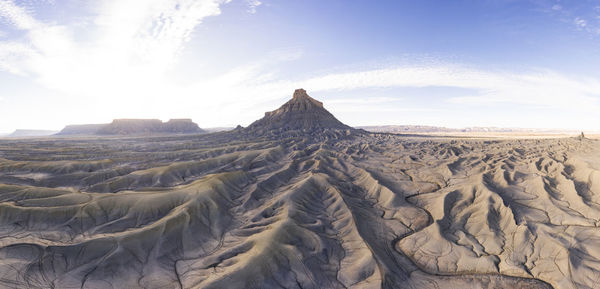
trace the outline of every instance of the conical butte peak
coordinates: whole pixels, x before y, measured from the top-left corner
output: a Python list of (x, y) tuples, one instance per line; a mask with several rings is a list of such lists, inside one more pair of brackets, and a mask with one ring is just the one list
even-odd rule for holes
[(290, 100), (274, 111), (266, 112), (263, 118), (254, 122), (248, 127), (246, 131), (253, 134), (278, 134), (281, 132), (303, 132), (316, 133), (320, 131), (331, 130), (351, 130), (352, 128), (344, 124), (338, 120), (328, 111), (324, 108), (323, 103), (309, 96), (305, 89), (296, 89), (291, 100)]

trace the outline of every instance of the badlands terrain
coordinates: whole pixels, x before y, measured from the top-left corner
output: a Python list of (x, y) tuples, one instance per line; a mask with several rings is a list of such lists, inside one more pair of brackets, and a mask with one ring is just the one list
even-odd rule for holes
[(247, 127), (209, 134), (154, 136), (121, 136), (21, 139), (0, 139), (0, 288), (472, 288), (598, 288), (600, 279), (600, 147), (597, 141), (584, 138), (520, 139), (426, 137), (369, 132), (345, 126), (303, 90), (297, 90), (289, 102)]

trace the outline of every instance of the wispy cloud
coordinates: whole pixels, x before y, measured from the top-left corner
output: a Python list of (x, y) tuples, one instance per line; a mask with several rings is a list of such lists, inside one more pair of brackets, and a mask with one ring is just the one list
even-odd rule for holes
[(577, 17), (574, 19), (574, 23), (578, 28), (582, 29), (586, 27), (587, 25), (587, 21), (579, 17)]
[(151, 0), (123, 1), (111, 0), (101, 5), (101, 14), (95, 21), (103, 36), (103, 44), (105, 49), (113, 47), (121, 51), (126, 51), (134, 61), (164, 68), (173, 63), (185, 43), (189, 40), (191, 34), (197, 25), (201, 23), (204, 18), (220, 14), (220, 5), (229, 1), (221, 0), (203, 0), (199, 1), (189, 0)]
[[(278, 79), (269, 71), (260, 66), (239, 68), (218, 77), (200, 82), (188, 87), (180, 87), (174, 99), (185, 101), (190, 99), (191, 95), (211, 95), (210, 99), (202, 99), (204, 122), (210, 122), (219, 119), (218, 115), (236, 115), (236, 120), (247, 124), (288, 97), (295, 88), (303, 87), (313, 94), (326, 96), (332, 93), (359, 91), (367, 89), (390, 88), (420, 88), (447, 87), (464, 89), (466, 94), (443, 98), (440, 101), (463, 106), (491, 106), (502, 104), (517, 107), (542, 106), (546, 108), (579, 112), (589, 115), (600, 108), (600, 81), (594, 79), (576, 76), (570, 76), (547, 70), (535, 70), (524, 72), (499, 71), (471, 68), (459, 65), (445, 64), (426, 66), (396, 66), (378, 69), (369, 69), (345, 72), (314, 75), (303, 79)], [(400, 95), (393, 97), (383, 97), (373, 92), (359, 100), (349, 99), (325, 99), (325, 105), (334, 106), (346, 111), (365, 109), (376, 110), (398, 110), (398, 102), (394, 102), (394, 98), (405, 100), (410, 96)], [(191, 103), (186, 109), (199, 110), (200, 104)], [(216, 112), (207, 114), (207, 110)]]
[(255, 14), (257, 10), (257, 7), (261, 5), (262, 3), (261, 1), (257, 0), (246, 0), (246, 2), (248, 6), (248, 12), (252, 14)]
[(469, 68), (453, 65), (437, 65), (420, 67), (408, 66), (319, 76), (299, 82), (301, 84), (319, 90), (329, 90), (333, 89), (346, 90), (373, 87), (448, 87), (463, 88), (477, 91), (477, 95), (451, 98), (448, 101), (467, 103), (489, 103), (506, 102), (518, 104), (543, 104), (556, 107), (584, 107), (592, 105), (597, 108), (600, 95), (600, 80), (570, 77), (552, 71), (544, 70), (518, 73), (506, 71), (493, 71)]
[(592, 3), (591, 2), (579, 1), (567, 2), (553, 1), (532, 1), (544, 11), (556, 17), (556, 19), (565, 23), (573, 27), (578, 30), (596, 35), (600, 34), (600, 22), (596, 21), (600, 18), (600, 6), (589, 5)]
[(39, 26), (40, 24), (36, 19), (31, 16), (28, 10), (20, 6), (16, 5), (14, 1), (10, 0), (0, 0), (0, 16), (8, 23), (12, 25), (17, 29), (26, 30), (35, 28)]
[(12, 42), (5, 42), (7, 43), (0, 42), (0, 69), (16, 75), (25, 75), (26, 66), (28, 65), (25, 63), (35, 55), (35, 51), (29, 46), (25, 44)]
[[(240, 124), (248, 124), (291, 94), (294, 88), (304, 87), (311, 93), (321, 93), (379, 88), (415, 88), (450, 87), (468, 90), (469, 94), (443, 98), (446, 103), (475, 106), (500, 104), (537, 105), (586, 113), (600, 110), (600, 80), (576, 76), (571, 76), (548, 70), (502, 71), (469, 67), (458, 64), (405, 65), (396, 66), (382, 65), (377, 69), (362, 69), (311, 75), (301, 78), (281, 78), (274, 68), (281, 62), (297, 60), (304, 56), (301, 49), (291, 48), (274, 51), (263, 60), (235, 68), (226, 73), (203, 79), (195, 79), (189, 84), (176, 83), (169, 78), (170, 70), (177, 61), (195, 29), (207, 17), (219, 15), (221, 6), (228, 0), (105, 0), (97, 3), (95, 16), (84, 29), (88, 33), (93, 33), (93, 37), (81, 37), (70, 27), (57, 22), (47, 23), (36, 19), (30, 11), (9, 0), (0, 0), (0, 18), (25, 34), (22, 38), (0, 41), (0, 69), (16, 74), (29, 76), (47, 87), (71, 97), (66, 105), (76, 101), (92, 107), (94, 112), (82, 111), (81, 107), (74, 107), (71, 111), (89, 119), (91, 113), (97, 113), (101, 118), (118, 117), (192, 117), (203, 126)], [(332, 105), (346, 111), (360, 111), (365, 109), (398, 111), (402, 109), (429, 111), (429, 108), (402, 108), (389, 105), (410, 96), (387, 97), (375, 95), (361, 99), (333, 99), (325, 105)], [(247, 1), (251, 13), (261, 1)], [(225, 121), (223, 115), (235, 116)]]
[(140, 87), (151, 87), (154, 79), (163, 76), (177, 60), (180, 53), (195, 28), (207, 17), (220, 14), (220, 6), (229, 0), (136, 0), (130, 1), (108, 0), (96, 2), (97, 16), (86, 29), (86, 33), (93, 33), (93, 37), (83, 37), (75, 34), (74, 30), (56, 23), (45, 23), (36, 19), (30, 11), (9, 0), (1, 0), (0, 5), (0, 17), (15, 28), (25, 32), (25, 37), (7, 41), (0, 41), (0, 68), (10, 72), (29, 75), (48, 87), (74, 95), (88, 94), (93, 91), (96, 96), (102, 96), (138, 92)]

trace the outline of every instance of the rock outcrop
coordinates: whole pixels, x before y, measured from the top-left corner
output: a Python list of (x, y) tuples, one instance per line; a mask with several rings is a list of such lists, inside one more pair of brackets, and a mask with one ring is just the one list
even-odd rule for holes
[(199, 126), (190, 119), (170, 119), (170, 120), (162, 124), (161, 131), (168, 133), (190, 133), (203, 132), (203, 130), (199, 128)]
[(244, 133), (257, 136), (271, 135), (274, 136), (289, 136), (311, 134), (313, 135), (320, 134), (328, 135), (333, 134), (339, 134), (343, 135), (358, 131), (344, 124), (338, 120), (328, 111), (324, 108), (323, 103), (310, 97), (304, 89), (296, 89), (293, 95), (293, 98), (276, 110), (270, 112), (266, 112), (264, 117), (254, 122), (243, 130)]
[(112, 123), (106, 124), (68, 125), (57, 135), (135, 135), (158, 134), (184, 134), (203, 133), (206, 131), (203, 130), (195, 123), (190, 119), (172, 119), (166, 122), (163, 122), (157, 119), (116, 119), (111, 122)]
[(163, 122), (157, 119), (115, 119), (109, 124), (99, 129), (96, 134), (105, 135), (118, 135), (141, 134), (146, 134), (154, 132), (159, 132), (162, 128)]

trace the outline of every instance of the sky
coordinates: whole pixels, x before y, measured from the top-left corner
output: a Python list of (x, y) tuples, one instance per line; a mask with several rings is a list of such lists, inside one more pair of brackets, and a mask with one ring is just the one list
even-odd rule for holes
[(0, 134), (19, 129), (60, 129), (68, 124), (106, 123), (115, 118), (191, 118), (202, 127), (245, 126), (286, 102), (297, 88), (304, 88), (340, 120), (348, 125), (431, 125), (457, 128), (479, 126), (600, 130), (600, 0), (419, 0), (51, 0), (0, 0)]

